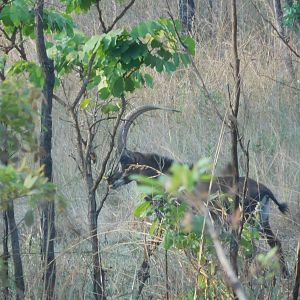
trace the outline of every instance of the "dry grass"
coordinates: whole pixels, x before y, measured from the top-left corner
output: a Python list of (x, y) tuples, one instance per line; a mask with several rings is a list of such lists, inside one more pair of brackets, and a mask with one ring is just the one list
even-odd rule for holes
[[(247, 0), (241, 3), (239, 14), (240, 24), (239, 38), (242, 76), (242, 101), (240, 110), (239, 125), (245, 140), (250, 139), (250, 176), (268, 185), (280, 201), (286, 201), (291, 209), (285, 218), (272, 208), (271, 224), (282, 241), (290, 269), (293, 270), (296, 243), (300, 236), (300, 173), (300, 113), (299, 109), (300, 93), (289, 86), (299, 87), (299, 83), (291, 82), (282, 59), (283, 48), (268, 26), (261, 21)], [(140, 119), (132, 129), (129, 141), (130, 149), (164, 154), (183, 162), (194, 162), (203, 157), (214, 157), (222, 123), (212, 109), (211, 103), (207, 103), (196, 76), (192, 69), (183, 67), (171, 75), (154, 74), (155, 86), (152, 90), (144, 89), (131, 96), (130, 105), (134, 107), (147, 103), (156, 103), (181, 109), (181, 114), (157, 113)], [(67, 211), (57, 216), (57, 271), (58, 299), (92, 299), (91, 276), (92, 270), (87, 217), (88, 207), (81, 177), (70, 154), (76, 154), (74, 131), (64, 111), (56, 103), (54, 111), (54, 141), (53, 145), (54, 177), (59, 191), (67, 200)], [(129, 299), (143, 256), (146, 225), (140, 220), (135, 220), (132, 213), (134, 207), (140, 200), (134, 183), (109, 196), (99, 218), (99, 226), (102, 255), (107, 277), (107, 291), (110, 299)], [(232, 89), (231, 47), (228, 17), (223, 11), (227, 1), (219, 1), (220, 9), (216, 9), (212, 16), (213, 24), (207, 17), (207, 1), (197, 1), (201, 16), (195, 21), (197, 45), (196, 63), (219, 110), (224, 113), (228, 105), (228, 87)], [(32, 298), (38, 298), (42, 271), (39, 267), (39, 230), (37, 224), (34, 229), (23, 228), (23, 247), (28, 296)], [(170, 299), (186, 299), (188, 293), (192, 292), (195, 284), (195, 276), (183, 252), (171, 250), (169, 254), (171, 293)], [(164, 251), (160, 249), (151, 259), (151, 277), (144, 290), (143, 299), (161, 299), (165, 298)], [(129, 26), (145, 19), (166, 15), (165, 1), (138, 1), (119, 26)], [(218, 164), (219, 171), (229, 160), (230, 133), (225, 129)], [(80, 17), (79, 21), (83, 30), (90, 33), (91, 29), (99, 32), (95, 11)], [(97, 153), (101, 164), (101, 156), (106, 150), (108, 138), (106, 131), (110, 124), (104, 124), (99, 132)], [(293, 280), (280, 280), (274, 297), (287, 293)], [(108, 21), (112, 19), (117, 9), (110, 3), (105, 8)], [(74, 96), (77, 86), (74, 78), (69, 82), (70, 96)], [(265, 13), (271, 18), (271, 11), (266, 6)], [(270, 290), (270, 286), (265, 286), (264, 294)], [(99, 190), (99, 199), (103, 193), (102, 186)], [(253, 290), (253, 297), (259, 297)], [(175, 0), (172, 4), (175, 12)], [(299, 67), (299, 61), (294, 64)], [(259, 298), (267, 296), (260, 294)]]

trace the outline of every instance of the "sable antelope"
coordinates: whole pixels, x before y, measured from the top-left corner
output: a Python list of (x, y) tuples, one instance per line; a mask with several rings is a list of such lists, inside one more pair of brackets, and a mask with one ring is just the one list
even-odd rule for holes
[[(131, 125), (137, 117), (146, 112), (152, 110), (163, 110), (176, 111), (174, 110), (151, 105), (146, 105), (137, 108), (131, 112), (125, 117), (125, 121), (120, 129), (117, 141), (117, 151), (120, 157), (121, 170), (116, 172), (108, 178), (108, 182), (111, 188), (115, 189), (132, 181), (132, 175), (141, 175), (149, 177), (155, 177), (169, 173), (170, 168), (175, 161), (173, 159), (153, 153), (144, 153), (127, 150), (127, 136)], [(272, 248), (277, 246), (280, 260), (281, 270), (286, 277), (288, 272), (284, 258), (281, 244), (272, 231), (269, 223), (270, 205), (270, 199), (274, 202), (282, 213), (286, 213), (288, 210), (287, 203), (279, 203), (271, 191), (264, 185), (252, 179), (248, 178), (246, 188), (246, 193), (244, 201), (244, 216), (246, 221), (255, 211), (259, 202), (260, 205), (260, 220), (261, 232), (266, 236), (268, 244)], [(218, 193), (228, 195), (232, 194), (233, 176), (214, 177), (211, 186), (211, 194)], [(203, 200), (207, 197), (210, 183), (206, 181), (200, 181), (196, 187), (196, 195)], [(240, 177), (238, 184), (238, 194), (242, 195), (245, 179), (245, 177)], [(223, 205), (227, 206), (225, 200)]]

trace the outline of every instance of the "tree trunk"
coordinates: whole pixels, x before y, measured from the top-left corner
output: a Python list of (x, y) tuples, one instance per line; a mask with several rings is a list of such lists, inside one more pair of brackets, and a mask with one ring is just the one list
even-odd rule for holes
[(2, 288), (2, 292), (5, 300), (10, 298), (9, 297), (8, 280), (8, 261), (9, 257), (8, 244), (8, 222), (7, 213), (5, 210), (3, 213), (3, 238), (2, 242), (3, 248), (2, 260), (3, 264), (3, 269), (1, 272), (3, 277), (2, 280), (4, 287)]
[(138, 300), (141, 294), (146, 282), (150, 277), (150, 257), (148, 256), (146, 257), (145, 257), (139, 270), (137, 275), (138, 289), (133, 293), (133, 297), (131, 297), (135, 300)]
[(92, 246), (93, 268), (93, 293), (96, 300), (106, 300), (105, 289), (105, 274), (102, 265), (98, 236), (97, 223), (98, 216), (97, 212), (96, 193), (93, 189), (93, 184), (94, 182), (91, 171), (91, 159), (88, 157), (86, 163), (87, 167), (86, 182), (89, 193), (88, 199), (89, 201), (89, 223)]
[(297, 300), (299, 295), (300, 283), (300, 240), (298, 241), (297, 252), (296, 258), (295, 275), (295, 281), (293, 291), (293, 300)]
[[(16, 290), (16, 299), (24, 299), (25, 289), (22, 261), (20, 252), (19, 235), (18, 228), (16, 224), (14, 212), (14, 207), (13, 200), (10, 200), (7, 204), (7, 209), (3, 213), (4, 228), (3, 245), (3, 257), (5, 282), (7, 284), (9, 279), (8, 266), (9, 253), (8, 248), (8, 237), (10, 234), (11, 240), (11, 244), (13, 261), (14, 265), (14, 271)], [(9, 297), (9, 290), (7, 286), (3, 290), (4, 296), (7, 300)], [(5, 159), (0, 161), (5, 165), (8, 166), (8, 159), (9, 155), (6, 151)], [(7, 149), (7, 142), (5, 139), (4, 144), (4, 149)]]
[(209, 34), (211, 39), (212, 39), (214, 34), (213, 17), (213, 2), (212, 0), (208, 0), (208, 12), (209, 10), (208, 16), (208, 20), (210, 27)]
[(14, 209), (13, 201), (11, 199), (8, 204), (8, 207), (6, 211), (9, 228), (11, 238), (12, 256), (14, 264), (15, 281), (16, 285), (16, 299), (24, 299), (25, 287), (23, 273), (23, 269), (21, 255), (20, 253), (19, 234), (16, 222), (15, 220)]
[[(238, 57), (237, 40), (237, 19), (236, 4), (236, 0), (232, 0), (232, 40), (233, 56), (234, 78), (234, 98), (231, 102), (231, 115), (230, 119), (231, 131), (231, 152), (232, 166), (233, 186), (234, 204), (234, 209), (236, 213), (239, 208), (240, 200), (239, 198), (238, 187), (239, 174), (238, 165), (238, 125), (237, 120), (239, 107), (240, 95), (240, 86), (241, 82), (240, 77), (240, 61)], [(230, 246), (230, 255), (231, 263), (237, 276), (238, 274), (238, 267), (237, 260), (239, 244), (239, 228), (232, 228), (232, 236)], [(239, 215), (235, 213), (233, 214), (236, 218)], [(238, 224), (240, 222), (235, 222)]]
[(2, 253), (3, 268), (2, 273), (1, 271), (3, 277), (2, 281), (4, 285), (2, 289), (2, 291), (5, 300), (9, 299), (8, 278), (9, 280), (8, 265), (9, 254), (8, 245), (8, 236), (9, 232), (8, 221), (7, 213), (5, 210), (3, 213), (3, 231), (4, 229), (3, 236), (3, 255)]
[[(281, 38), (282, 39), (286, 40), (286, 35), (283, 24), (283, 13), (282, 9), (281, 2), (280, 0), (273, 0), (274, 11), (275, 13), (276, 26), (279, 34), (280, 34)], [(296, 77), (295, 70), (293, 65), (291, 56), (289, 52), (286, 48), (283, 49), (283, 44), (284, 43), (280, 42), (281, 47), (278, 48), (281, 50), (279, 54), (282, 55), (283, 58), (291, 80), (295, 81)], [(283, 54), (281, 54), (283, 50)]]
[(182, 33), (184, 34), (188, 34), (192, 32), (193, 22), (195, 14), (195, 5), (194, 0), (179, 0), (179, 16), (182, 23)]
[[(41, 152), (40, 164), (45, 166), (44, 170), (45, 174), (49, 181), (52, 181), (52, 158), (51, 154), (52, 146), (52, 102), (55, 79), (54, 70), (54, 62), (48, 58), (46, 51), (43, 28), (43, 16), (44, 0), (37, 0), (36, 19), (36, 31), (37, 35), (36, 42), (39, 61), (44, 72), (45, 78), (45, 83), (43, 89), (44, 98), (41, 107), (41, 122), (40, 145), (40, 154)], [(46, 299), (53, 299), (54, 295), (56, 275), (56, 269), (54, 249), (55, 229), (55, 211), (54, 202), (47, 202), (45, 208), (43, 208), (41, 224), (42, 228), (43, 240), (41, 249), (42, 255), (42, 260), (45, 268), (43, 277), (44, 281), (44, 291)]]

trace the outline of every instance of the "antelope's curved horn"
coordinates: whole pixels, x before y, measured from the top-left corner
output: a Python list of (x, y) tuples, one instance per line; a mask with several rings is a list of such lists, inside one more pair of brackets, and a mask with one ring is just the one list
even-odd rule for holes
[(163, 107), (152, 105), (145, 105), (143, 106), (138, 107), (130, 112), (125, 116), (125, 120), (120, 129), (119, 134), (117, 140), (117, 150), (119, 155), (121, 155), (126, 148), (127, 138), (128, 133), (131, 125), (136, 118), (142, 114), (148, 111), (155, 110), (162, 110), (174, 112), (181, 112), (175, 109)]

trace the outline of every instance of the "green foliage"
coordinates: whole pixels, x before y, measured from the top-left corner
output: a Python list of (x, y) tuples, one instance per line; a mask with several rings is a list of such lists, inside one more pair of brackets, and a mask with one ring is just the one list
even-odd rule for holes
[[(88, 86), (89, 89), (96, 87), (101, 98), (105, 100), (112, 96), (115, 97), (121, 97), (124, 93), (133, 91), (145, 85), (153, 87), (153, 78), (147, 73), (143, 74), (142, 67), (146, 66), (154, 69), (158, 72), (174, 72), (181, 62), (185, 64), (189, 63), (188, 55), (180, 52), (173, 24), (170, 20), (165, 19), (161, 19), (157, 21), (150, 21), (144, 22), (136, 26), (130, 31), (123, 29), (118, 29), (105, 34), (93, 36), (89, 38), (81, 33), (75, 32), (73, 36), (66, 36), (62, 34), (55, 36), (55, 41), (48, 45), (48, 53), (54, 60), (58, 76), (60, 77), (75, 70), (81, 70), (81, 76), (85, 75), (88, 71), (91, 58), (93, 57), (93, 64), (91, 70), (91, 80)], [(190, 38), (186, 38), (189, 53), (194, 53), (194, 44)]]
[(138, 176), (131, 178), (138, 181), (140, 191), (148, 195), (152, 195), (152, 204), (150, 201), (144, 202), (136, 208), (135, 213), (136, 217), (146, 216), (152, 220), (154, 225), (150, 226), (153, 233), (157, 223), (160, 223), (161, 228), (165, 229), (165, 232), (163, 244), (165, 249), (167, 250), (174, 246), (179, 249), (187, 249), (195, 253), (199, 250), (199, 240), (202, 235), (204, 227), (204, 216), (200, 214), (190, 215), (188, 205), (185, 201), (180, 200), (185, 193), (192, 192), (194, 186), (199, 179), (208, 180), (211, 178), (208, 173), (211, 163), (207, 160), (201, 160), (191, 168), (186, 165), (174, 164), (171, 168), (172, 175), (163, 177), (156, 179)]
[(166, 191), (170, 193), (174, 192), (178, 190), (185, 190), (189, 192), (193, 190), (196, 183), (200, 180), (210, 181), (211, 177), (209, 172), (211, 165), (210, 160), (204, 159), (199, 161), (190, 169), (188, 165), (180, 164), (173, 164), (171, 168), (171, 173), (172, 171), (173, 176), (166, 178), (166, 184), (165, 182)]
[(84, 98), (84, 99), (80, 101), (80, 107), (84, 109), (86, 109), (92, 100), (91, 98)]
[[(27, 198), (32, 207), (36, 207), (41, 199), (46, 200), (53, 200), (54, 194), (54, 185), (47, 180), (43, 175), (43, 166), (32, 170), (28, 166), (24, 158), (20, 166), (16, 167), (13, 162), (14, 154), (20, 156), (22, 151), (30, 152), (36, 150), (36, 140), (34, 136), (34, 130), (35, 126), (34, 119), (36, 115), (33, 104), (36, 99), (40, 95), (40, 91), (26, 85), (21, 81), (10, 81), (6, 80), (0, 84), (0, 137), (1, 141), (0, 148), (0, 209), (6, 209), (11, 200), (18, 199), (25, 197)], [(25, 222), (30, 224), (31, 215), (29, 213), (25, 215)]]
[(69, 37), (63, 34), (55, 35), (55, 43), (47, 43), (47, 48), (48, 48), (47, 52), (49, 57), (53, 59), (55, 63), (55, 67), (57, 74), (59, 78), (73, 71), (76, 66), (80, 66), (84, 65), (87, 67), (88, 62), (88, 58), (84, 56), (81, 50), (84, 45), (88, 39), (84, 34), (79, 32), (75, 31), (73, 35)]
[(274, 263), (274, 258), (278, 249), (276, 248), (278, 247), (273, 247), (268, 253), (264, 254), (259, 254), (257, 257), (257, 259), (263, 267), (267, 267), (273, 265)]
[[(142, 192), (152, 196), (152, 201), (144, 202), (137, 207), (135, 211), (135, 217), (147, 217), (152, 223), (148, 233), (154, 234), (158, 224), (164, 233), (162, 245), (166, 251), (172, 248), (183, 250), (191, 256), (190, 258), (201, 270), (198, 275), (198, 288), (204, 291), (213, 298), (217, 296), (218, 298), (229, 297), (229, 293), (223, 280), (216, 272), (216, 257), (212, 240), (205, 227), (205, 218), (201, 211), (191, 211), (190, 205), (202, 199), (194, 199), (195, 195), (194, 191), (196, 184), (200, 181), (210, 181), (212, 178), (210, 174), (211, 164), (209, 160), (205, 159), (195, 164), (192, 168), (186, 165), (174, 164), (171, 168), (171, 175), (165, 176), (160, 176), (159, 179), (148, 178), (135, 176), (134, 179), (139, 182), (139, 187)], [(241, 257), (249, 258), (254, 256), (254, 241), (259, 239), (259, 227), (251, 224), (245, 223), (243, 229), (240, 242), (240, 253)], [(277, 249), (270, 251), (267, 255), (260, 255), (256, 258), (263, 269), (270, 268), (270, 264)], [(225, 248), (229, 247), (231, 237), (231, 233), (227, 231), (225, 227), (221, 227), (219, 236), (222, 241)], [(217, 198), (221, 200), (219, 195), (210, 197), (209, 201), (215, 202)], [(274, 272), (271, 269), (266, 275), (267, 277), (274, 276)], [(207, 203), (207, 207), (214, 207), (214, 203)], [(277, 270), (276, 266), (273, 270)]]
[(25, 33), (28, 28), (28, 24), (33, 24), (34, 20), (34, 17), (33, 4), (31, 1), (23, 0), (13, 0), (15, 1), (10, 1), (6, 4), (4, 6), (0, 14), (0, 19), (6, 29), (10, 30), (16, 27), (26, 28)]
[(287, 5), (284, 8), (284, 26), (292, 28), (295, 32), (299, 32), (300, 28), (300, 2), (296, 0), (294, 0), (291, 6)]
[(45, 9), (44, 12), (44, 30), (48, 33), (59, 33), (63, 32), (64, 33), (68, 36), (73, 36), (75, 24), (74, 23), (72, 17), (64, 13), (55, 11), (53, 10), (49, 10)]
[(20, 81), (5, 81), (0, 84), (0, 137), (1, 141), (0, 148), (0, 155), (1, 161), (7, 161), (13, 154), (22, 149), (23, 150), (28, 150), (35, 146), (35, 137), (33, 136), (34, 124), (34, 118), (36, 114), (33, 109), (34, 100), (40, 95), (39, 91), (26, 86)]
[(79, 14), (83, 12), (86, 12), (91, 8), (92, 4), (96, 3), (98, 1), (94, 0), (64, 0), (61, 2), (65, 2), (67, 6), (66, 7), (66, 12), (69, 13), (75, 12), (75, 13)]
[(241, 235), (240, 244), (240, 248), (241, 250), (245, 256), (245, 257), (250, 258), (254, 256), (254, 246), (253, 241), (259, 239), (259, 232), (258, 228), (246, 223), (245, 225), (244, 223), (243, 230)]
[(150, 202), (144, 202), (142, 203), (135, 208), (134, 212), (134, 216), (136, 217), (140, 217), (145, 214), (148, 209), (150, 208), (151, 204)]
[[(88, 90), (96, 88), (101, 99), (106, 101), (113, 97), (119, 98), (125, 94), (133, 91), (144, 86), (153, 87), (153, 78), (145, 71), (145, 67), (153, 69), (160, 73), (164, 71), (173, 73), (182, 62), (186, 66), (189, 62), (189, 54), (195, 54), (195, 43), (192, 38), (185, 36), (182, 40), (185, 44), (188, 53), (182, 53), (180, 44), (177, 38), (177, 33), (180, 29), (180, 22), (162, 18), (156, 21), (148, 21), (140, 23), (129, 31), (124, 29), (118, 29), (105, 34), (90, 37), (73, 29), (75, 25), (69, 13), (73, 12), (80, 13), (88, 10), (97, 1), (65, 0), (66, 5), (66, 12), (64, 13), (49, 9), (44, 9), (44, 29), (46, 33), (52, 34), (52, 41), (47, 43), (48, 56), (54, 60), (57, 78), (56, 82), (67, 74), (74, 72), (79, 73), (80, 78), (84, 78), (90, 72), (90, 80), (87, 85)], [(8, 34), (13, 33), (16, 29), (21, 30), (24, 36), (35, 37), (34, 28), (34, 3), (29, 0), (14, 0), (5, 5), (0, 14), (0, 23)], [(44, 78), (41, 68), (31, 61), (17, 61), (6, 73), (11, 76), (27, 73), (28, 79), (38, 87), (42, 87), (44, 83)], [(119, 106), (108, 104), (101, 109), (104, 114), (119, 111)], [(85, 101), (80, 103), (82, 108), (87, 109), (90, 102)], [(0, 64), (0, 68), (5, 65), (4, 60)]]
[(28, 80), (37, 87), (39, 88), (43, 87), (44, 83), (44, 75), (41, 67), (35, 63), (30, 61), (20, 60), (19, 60), (10, 67), (7, 72), (7, 76), (13, 78), (11, 77), (16, 77), (16, 75), (24, 74), (24, 73), (28, 74)]
[[(10, 164), (8, 165), (0, 165), (0, 209), (6, 209), (9, 202), (11, 200), (17, 199), (25, 197), (28, 199), (32, 207), (36, 207), (41, 199), (46, 200), (44, 199), (52, 200), (54, 193), (54, 185), (48, 181), (43, 175), (43, 167), (38, 168), (34, 170), (29, 169), (26, 165), (25, 160), (21, 167), (17, 168)], [(27, 219), (29, 218), (27, 215)]]
[[(22, 34), (25, 36), (35, 37), (34, 27), (35, 21), (34, 6), (34, 2), (30, 0), (13, 0), (15, 1), (10, 1), (6, 4), (4, 6), (0, 13), (0, 24), (2, 23), (6, 32), (11, 33), (17, 28), (21, 30)], [(53, 10), (45, 9), (44, 12), (44, 30), (48, 33), (57, 33), (64, 32), (68, 35), (73, 35), (73, 31), (74, 25), (72, 18), (68, 15), (64, 13)]]

